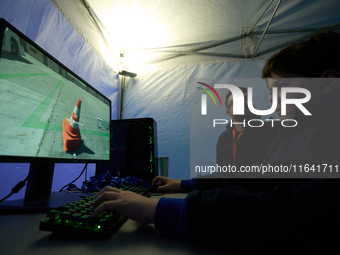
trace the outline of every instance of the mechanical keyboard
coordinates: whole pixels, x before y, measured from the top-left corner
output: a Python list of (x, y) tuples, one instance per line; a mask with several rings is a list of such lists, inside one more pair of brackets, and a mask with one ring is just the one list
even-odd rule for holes
[[(94, 218), (91, 218), (92, 211), (92, 204), (96, 195), (92, 195), (92, 196), (84, 198), (78, 201), (50, 210), (45, 218), (40, 221), (39, 230), (46, 231), (50, 231), (57, 234), (61, 234), (91, 237), (105, 237), (110, 235), (115, 231), (117, 231), (128, 218), (120, 213), (114, 212), (104, 212)], [(148, 197), (151, 195), (147, 188), (126, 186), (119, 188), (123, 190), (128, 190), (139, 194)]]

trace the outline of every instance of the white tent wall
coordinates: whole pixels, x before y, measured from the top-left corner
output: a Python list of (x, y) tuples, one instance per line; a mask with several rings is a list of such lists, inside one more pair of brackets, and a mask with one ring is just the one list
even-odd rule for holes
[[(255, 59), (253, 60), (245, 60), (226, 62), (210, 63), (178, 67), (148, 72), (142, 75), (127, 81), (127, 85), (124, 93), (123, 118), (153, 117), (157, 122), (158, 138), (158, 154), (160, 157), (165, 156), (169, 157), (169, 176), (172, 178), (189, 178), (190, 174), (189, 170), (190, 166), (190, 116), (190, 79), (222, 79), (242, 77), (255, 78), (260, 78), (265, 59)], [(217, 133), (207, 139), (204, 150), (215, 152), (218, 135), (225, 130), (225, 126), (218, 128)], [(208, 153), (211, 156), (210, 161), (215, 162), (215, 153)], [(206, 135), (206, 130), (198, 128), (201, 134)], [(224, 105), (221, 110), (226, 117)], [(226, 94), (221, 95), (223, 103)]]
[[(170, 156), (170, 178), (189, 178), (190, 133), (189, 115), (189, 81), (194, 78), (226, 78), (230, 77), (249, 78), (259, 77), (265, 58), (272, 53), (263, 54), (259, 58), (244, 60), (231, 60), (228, 54), (243, 54), (239, 41), (212, 47), (206, 46), (239, 36), (242, 29), (252, 27), (268, 3), (272, 3), (268, 9), (256, 24), (257, 30), (256, 38), (258, 41), (279, 1), (279, 7), (268, 31), (279, 30), (304, 29), (332, 26), (340, 23), (340, 0), (334, 0), (253, 0), (249, 1), (231, 0), (73, 0), (0, 0), (0, 16), (6, 19), (84, 79), (95, 87), (113, 101), (113, 119), (117, 117), (118, 77), (111, 67), (117, 72), (120, 50), (124, 50), (124, 65), (137, 73), (137, 77), (127, 81), (124, 97), (123, 118), (153, 117), (158, 123), (159, 156)], [(1, 192), (6, 192), (27, 175), (27, 164), (1, 164), (0, 178)], [(287, 43), (311, 32), (297, 33), (266, 34), (259, 48), (259, 51)], [(80, 172), (81, 167), (62, 170), (56, 169), (54, 181), (66, 173), (71, 178)], [(134, 58), (136, 49), (147, 58), (128, 63), (128, 57)], [(208, 149), (215, 150), (215, 142), (211, 142)], [(15, 183), (10, 183), (8, 177), (15, 179)], [(226, 54), (226, 56), (216, 56), (216, 54)], [(146, 65), (149, 61), (154, 65)], [(52, 189), (60, 188), (54, 185)]]
[[(106, 96), (112, 100), (112, 119), (117, 119), (118, 91), (118, 76), (97, 51), (94, 50), (91, 46), (76, 30), (52, 2), (44, 0), (35, 0), (31, 1), (21, 0), (1, 0), (0, 5), (0, 16), (9, 22), (18, 29), (66, 66)], [(7, 195), (16, 184), (28, 175), (29, 164), (19, 163), (0, 163), (0, 197)], [(57, 191), (66, 184), (76, 178), (83, 169), (84, 164), (56, 164), (52, 187), (52, 191)], [(20, 198), (24, 197), (25, 187), (20, 192), (12, 196), (9, 200)], [(88, 166), (88, 174), (93, 175), (95, 171), (94, 163)], [(76, 183), (79, 188), (83, 179), (76, 181)]]

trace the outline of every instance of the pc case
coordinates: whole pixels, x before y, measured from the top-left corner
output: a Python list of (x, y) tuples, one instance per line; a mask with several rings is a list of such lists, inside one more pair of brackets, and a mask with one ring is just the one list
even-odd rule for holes
[(111, 120), (111, 159), (110, 163), (101, 163), (96, 165), (96, 176), (98, 176), (109, 171), (112, 176), (117, 176), (118, 171), (121, 177), (130, 176), (134, 176), (146, 181), (155, 178), (158, 174), (158, 163), (157, 156), (158, 158), (157, 135), (157, 124), (155, 120), (151, 118), (137, 118), (135, 119), (131, 119)]

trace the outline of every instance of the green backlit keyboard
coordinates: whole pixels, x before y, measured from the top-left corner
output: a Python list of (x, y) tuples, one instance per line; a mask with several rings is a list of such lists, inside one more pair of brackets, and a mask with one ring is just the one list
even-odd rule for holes
[[(90, 237), (102, 237), (109, 236), (121, 227), (121, 226), (128, 218), (125, 216), (116, 212), (104, 212), (94, 218), (91, 218), (92, 210), (92, 205), (95, 195), (87, 197), (80, 200), (54, 209), (48, 212), (47, 217), (41, 220), (39, 230), (48, 231), (58, 234), (63, 234)], [(120, 188), (124, 190), (129, 190), (144, 196), (150, 197), (150, 193), (146, 188), (125, 186)]]

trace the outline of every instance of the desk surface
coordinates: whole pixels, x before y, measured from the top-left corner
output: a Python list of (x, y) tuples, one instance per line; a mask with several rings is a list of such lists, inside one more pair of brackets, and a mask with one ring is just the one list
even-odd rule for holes
[[(199, 247), (179, 237), (170, 237), (156, 231), (153, 225), (142, 225), (131, 220), (129, 220), (111, 237), (105, 240), (77, 239), (52, 238), (51, 232), (39, 231), (39, 226), (40, 220), (46, 216), (46, 213), (33, 213), (31, 214), (12, 214), (0, 215), (0, 254), (8, 255), (15, 254), (42, 254), (46, 255), (61, 254), (80, 254), (84, 255), (89, 254), (111, 254), (122, 254), (126, 255), (133, 254), (145, 254), (149, 255), (160, 254), (222, 254), (221, 252)], [(166, 197), (171, 197), (184, 198), (186, 194), (167, 194)], [(152, 199), (159, 199), (158, 196)]]

